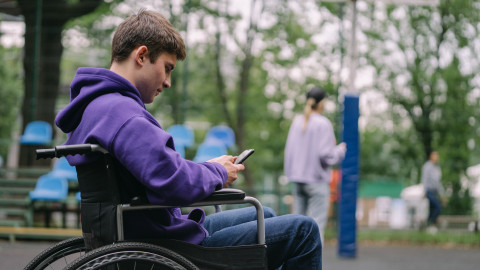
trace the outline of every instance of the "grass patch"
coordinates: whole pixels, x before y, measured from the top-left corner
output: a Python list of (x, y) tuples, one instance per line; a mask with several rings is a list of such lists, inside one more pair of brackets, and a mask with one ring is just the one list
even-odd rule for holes
[[(362, 242), (375, 242), (387, 244), (400, 244), (423, 245), (459, 246), (463, 246), (480, 248), (480, 233), (476, 233), (468, 231), (463, 231), (459, 232), (455, 231), (439, 231), (435, 234), (430, 234), (423, 230), (400, 230), (378, 229), (367, 229), (361, 228), (357, 230), (357, 241)], [(325, 231), (325, 238), (328, 240), (333, 240), (337, 239), (337, 231), (330, 228)]]

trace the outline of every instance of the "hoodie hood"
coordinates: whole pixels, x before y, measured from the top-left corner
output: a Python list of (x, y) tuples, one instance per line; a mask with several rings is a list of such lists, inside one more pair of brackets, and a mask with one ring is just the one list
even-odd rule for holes
[(59, 112), (55, 120), (56, 125), (65, 133), (68, 133), (72, 131), (79, 125), (86, 106), (94, 99), (102, 95), (113, 93), (119, 93), (133, 99), (144, 108), (146, 107), (141, 100), (139, 91), (127, 80), (119, 75), (107, 69), (95, 68), (79, 68), (74, 79), (71, 84), (70, 97), (70, 104)]

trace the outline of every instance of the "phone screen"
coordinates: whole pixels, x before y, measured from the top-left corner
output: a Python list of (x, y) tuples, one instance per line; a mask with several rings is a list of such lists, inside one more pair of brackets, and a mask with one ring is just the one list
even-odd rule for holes
[(248, 157), (254, 153), (254, 149), (250, 149), (243, 151), (238, 157), (235, 162), (235, 164), (239, 164), (244, 162)]

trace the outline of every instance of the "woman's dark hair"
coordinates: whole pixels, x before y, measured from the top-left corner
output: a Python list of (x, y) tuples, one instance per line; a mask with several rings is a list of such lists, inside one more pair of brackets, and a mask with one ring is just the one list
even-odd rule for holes
[(318, 104), (326, 97), (326, 92), (321, 88), (317, 86), (311, 89), (306, 95), (307, 99), (306, 105), (304, 109), (304, 118), (303, 131), (305, 131), (308, 121), (312, 112), (317, 109)]

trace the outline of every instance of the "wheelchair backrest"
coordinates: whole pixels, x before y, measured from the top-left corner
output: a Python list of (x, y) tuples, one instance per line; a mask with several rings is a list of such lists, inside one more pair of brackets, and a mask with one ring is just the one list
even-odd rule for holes
[(81, 215), (82, 231), (87, 249), (88, 251), (117, 241), (116, 224), (116, 206), (120, 201), (120, 199), (113, 166), (113, 160), (109, 154), (104, 154), (94, 162), (76, 167), (78, 178), (79, 187), (81, 195)]
[(117, 233), (116, 206), (122, 203), (130, 203), (134, 197), (146, 198), (144, 189), (131, 173), (119, 162), (109, 154), (103, 154), (94, 162), (82, 165), (76, 167), (81, 195), (81, 206), (82, 230), (88, 250), (116, 242), (118, 233)]
[(117, 221), (117, 205), (128, 203), (146, 198), (145, 189), (125, 167), (104, 149), (98, 145), (88, 144), (81, 144), (77, 145), (61, 145), (51, 149), (36, 149), (37, 159), (44, 158), (59, 158), (64, 156), (80, 154), (87, 155), (87, 160), (94, 160), (91, 162), (76, 166), (79, 187), (81, 195), (81, 207), (82, 229), (86, 246), (90, 250), (105, 245), (114, 243), (118, 240)]

